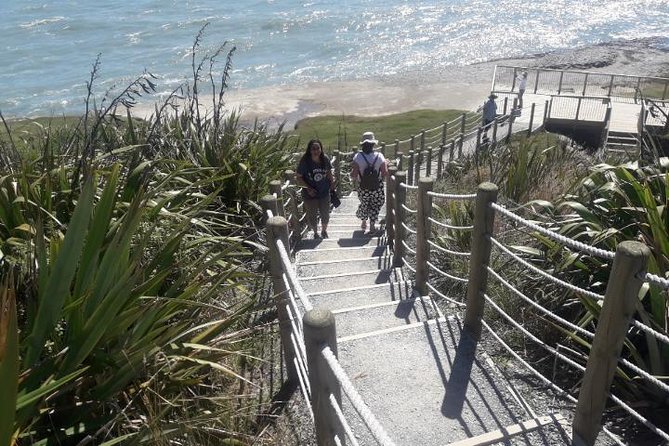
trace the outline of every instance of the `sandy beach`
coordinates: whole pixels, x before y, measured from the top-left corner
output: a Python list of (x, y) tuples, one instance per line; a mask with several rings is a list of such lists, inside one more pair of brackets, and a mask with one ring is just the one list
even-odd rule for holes
[[(495, 66), (502, 65), (582, 70), (597, 72), (650, 76), (669, 75), (669, 50), (657, 45), (656, 39), (640, 39), (632, 41), (615, 42), (551, 53), (534, 55), (515, 59), (502, 59), (464, 66), (455, 66), (439, 71), (423, 71), (396, 76), (380, 76), (374, 79), (290, 85), (281, 85), (252, 89), (234, 90), (234, 76), (230, 82), (231, 88), (225, 95), (226, 107), (241, 110), (244, 121), (252, 121), (256, 118), (272, 126), (285, 122), (288, 129), (304, 117), (323, 115), (343, 115), (375, 116), (400, 113), (420, 109), (455, 109), (470, 110), (478, 108), (482, 104), (490, 90)], [(151, 113), (153, 107), (140, 107), (134, 111), (139, 115)]]

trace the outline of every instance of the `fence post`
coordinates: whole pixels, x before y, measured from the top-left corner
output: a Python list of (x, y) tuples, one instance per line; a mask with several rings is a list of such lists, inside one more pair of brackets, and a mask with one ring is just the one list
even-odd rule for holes
[(528, 130), (528, 134), (527, 132), (528, 137), (531, 136), (532, 132), (533, 123), (534, 119), (535, 109), (535, 104), (534, 101), (531, 105), (531, 111)]
[(609, 97), (611, 96), (614, 80), (614, 75), (611, 75), (611, 77), (609, 85), (608, 92), (607, 96)]
[(448, 133), (447, 123), (445, 120), (442, 125), (442, 138), (441, 145), (445, 145), (447, 140), (447, 131)]
[(395, 213), (394, 227), (395, 231), (395, 238), (393, 246), (393, 267), (399, 267), (403, 266), (404, 252), (404, 247), (403, 242), (405, 238), (405, 230), (402, 224), (405, 220), (404, 216), (405, 212), (403, 206), (406, 200), (406, 190), (401, 185), (401, 183), (406, 183), (407, 175), (407, 171), (397, 171), (395, 175), (395, 201), (394, 205)]
[(577, 444), (593, 445), (601, 426), (601, 420), (627, 331), (638, 301), (638, 293), (643, 283), (640, 277), (645, 273), (650, 251), (643, 243), (632, 241), (626, 241), (618, 244), (603, 303), (580, 391), (573, 424), (573, 437)]
[(283, 195), (282, 192), (282, 182), (279, 180), (273, 180), (269, 182), (270, 189), (270, 193), (276, 194), (277, 202), (277, 207), (278, 215), (284, 217), (285, 215)]
[(549, 104), (549, 100), (546, 100), (545, 103), (543, 118), (542, 126), (545, 127), (546, 121), (548, 116)]
[(562, 86), (563, 82), (563, 79), (564, 71), (561, 71), (560, 74), (558, 89), (558, 90), (557, 94), (560, 95), (561, 93)]
[(534, 94), (536, 94), (538, 88), (539, 78), (541, 70), (537, 69), (536, 72), (535, 83), (534, 90)]
[(393, 195), (395, 192), (395, 183), (396, 179), (393, 179), (398, 170), (398, 166), (389, 166), (388, 171), (388, 178), (386, 182), (386, 230), (388, 243), (392, 249), (394, 245), (396, 212), (394, 207), (395, 203)]
[(425, 150), (425, 138), (426, 130), (424, 129), (421, 130), (420, 145), (420, 150), (423, 151)]
[(583, 88), (582, 92), (582, 96), (585, 96), (587, 88), (588, 74), (589, 73), (585, 73)]
[[(449, 153), (449, 162), (452, 161), (453, 161), (455, 149), (455, 140), (454, 138), (451, 142), (451, 145)], [(459, 148), (459, 152), (458, 156), (461, 157), (462, 155), (462, 146), (460, 143)]]
[(278, 213), (277, 198), (273, 195), (268, 194), (262, 197), (260, 201), (262, 209), (265, 210), (264, 217), (267, 217), (267, 210), (271, 211), (273, 216), (275, 217), (279, 215)]
[(437, 176), (436, 174), (437, 179), (442, 178), (443, 162), (444, 153), (446, 148), (445, 144), (442, 144), (439, 149), (438, 153), (437, 168)]
[(414, 174), (415, 153), (413, 149), (409, 151), (408, 159), (407, 174), (407, 184), (413, 184)]
[(404, 158), (404, 152), (400, 151), (397, 151), (396, 154), (396, 158), (399, 160), (397, 164), (397, 170), (403, 170)]
[(485, 299), (484, 294), (486, 290), (488, 273), (487, 268), (490, 257), (492, 245), (490, 239), (493, 233), (495, 212), (490, 205), (497, 200), (498, 188), (494, 183), (484, 182), (478, 187), (474, 213), (474, 226), (472, 235), (466, 308), (464, 327), (474, 339), (479, 340), (482, 328), (481, 320), (483, 315)]
[(416, 150), (415, 149), (415, 135), (411, 135), (410, 140), (410, 151)]
[(508, 102), (508, 97), (507, 95), (504, 99), (503, 114), (505, 115), (507, 114)]
[(342, 152), (338, 150), (333, 151), (333, 155), (335, 159), (333, 164), (334, 170), (334, 175), (337, 186), (338, 187), (339, 187), (341, 178), (341, 156)]
[(433, 150), (432, 146), (428, 146), (427, 152), (426, 159), (427, 157), (426, 163), (425, 176), (431, 176), (433, 155)]
[(582, 97), (579, 97), (578, 99), (576, 113), (575, 120), (578, 120), (579, 115), (582, 101)]
[[(301, 237), (295, 237), (295, 235), (301, 235), (299, 207), (297, 200), (299, 194), (292, 188), (287, 188), (286, 193), (290, 198), (290, 209), (291, 217), (288, 221), (289, 227), (293, 229), (294, 232), (293, 239), (298, 239)], [(295, 185), (295, 172), (291, 170), (286, 170), (284, 173), (284, 179), (290, 183), (288, 184)]]
[(514, 120), (513, 115), (508, 121), (508, 128), (507, 133), (506, 140), (507, 144), (510, 140), (512, 135), (512, 129)]
[(335, 446), (334, 438), (336, 434), (344, 445), (345, 435), (344, 429), (329, 401), (329, 395), (332, 393), (341, 407), (341, 385), (321, 354), (324, 347), (329, 347), (336, 357), (338, 354), (337, 347), (335, 318), (331, 311), (323, 309), (312, 309), (304, 314), (303, 321), (304, 340), (306, 352), (311, 394), (311, 404), (313, 411), (317, 442), (318, 446)]
[(416, 185), (421, 177), (421, 171), (423, 162), (425, 158), (425, 152), (421, 151), (419, 151), (416, 155), (416, 167), (414, 172), (415, 176), (414, 180), (412, 182), (413, 185)]
[(467, 114), (465, 113), (463, 113), (461, 117), (460, 129), (460, 133), (461, 137), (463, 137), (465, 133), (466, 129), (466, 118)]
[(385, 158), (386, 152), (386, 143), (381, 141), (379, 150), (384, 156)]
[(415, 288), (420, 292), (421, 296), (428, 295), (427, 283), (429, 275), (429, 271), (427, 263), (430, 259), (430, 246), (428, 242), (431, 231), (431, 223), (429, 219), (432, 214), (432, 197), (427, 193), (433, 190), (434, 179), (429, 177), (420, 179), (418, 183), (417, 208), (416, 229), (416, 265)]
[(400, 144), (398, 139), (395, 139), (395, 147), (394, 151), (395, 153), (395, 157), (397, 157), (399, 152), (400, 152)]
[(292, 328), (290, 315), (287, 308), (289, 299), (288, 292), (285, 281), (283, 279), (283, 263), (277, 245), (277, 241), (281, 240), (285, 248), (289, 250), (288, 231), (288, 227), (286, 219), (280, 216), (275, 216), (267, 220), (266, 225), (266, 240), (269, 250), (270, 269), (275, 303), (277, 308), (280, 336), (283, 348), (284, 360), (287, 372), (287, 379), (291, 387), (296, 386), (298, 382), (297, 370), (295, 366), (294, 358), (296, 353), (291, 338), (291, 332)]
[(496, 144), (497, 140), (498, 122), (499, 118), (496, 117), (493, 123), (492, 136), (491, 140), (493, 144)]

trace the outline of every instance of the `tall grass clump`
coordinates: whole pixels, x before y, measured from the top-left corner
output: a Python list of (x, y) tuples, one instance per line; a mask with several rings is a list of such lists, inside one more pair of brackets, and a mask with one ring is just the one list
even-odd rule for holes
[[(59, 127), (40, 124), (16, 134), (9, 123), (1, 140), (0, 222), (0, 444), (18, 445), (155, 444), (247, 444), (255, 433), (258, 411), (256, 372), (262, 365), (259, 340), (272, 327), (272, 317), (256, 317), (267, 310), (258, 201), (271, 180), (279, 178), (289, 161), (288, 139), (258, 124), (249, 128), (241, 126), (238, 114), (225, 110), (223, 100), (234, 50), (225, 45), (197, 60), (203, 36), (201, 31), (193, 46), (193, 80), (174, 92), (147, 120), (137, 120), (127, 110), (156, 89), (155, 78), (147, 72), (119, 91), (97, 98), (94, 88), (100, 65), (96, 60), (89, 81), (85, 115)], [(224, 70), (216, 74), (218, 56), (225, 56)]]

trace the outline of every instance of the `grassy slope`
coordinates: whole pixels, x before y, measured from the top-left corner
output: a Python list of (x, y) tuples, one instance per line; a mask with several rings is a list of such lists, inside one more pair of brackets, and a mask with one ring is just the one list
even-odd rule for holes
[(348, 115), (334, 116), (321, 116), (300, 120), (296, 125), (293, 134), (300, 138), (300, 145), (305, 146), (307, 141), (312, 138), (319, 138), (323, 143), (327, 151), (335, 150), (358, 145), (362, 133), (366, 131), (373, 131), (380, 142), (392, 143), (396, 139), (404, 139), (413, 134), (418, 134), (423, 129), (429, 129), (439, 126), (445, 121), (449, 121), (461, 115), (464, 111), (454, 110), (431, 110), (418, 110), (399, 114), (371, 117), (364, 117)]

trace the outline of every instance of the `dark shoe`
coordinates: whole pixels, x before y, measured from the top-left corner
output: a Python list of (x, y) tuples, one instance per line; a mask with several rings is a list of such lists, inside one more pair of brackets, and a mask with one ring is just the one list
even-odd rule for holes
[(321, 232), (321, 236), (324, 240), (325, 239), (329, 238), (327, 231), (323, 230)]
[(313, 237), (313, 239), (317, 240), (322, 238), (321, 237), (317, 232), (314, 232)]

